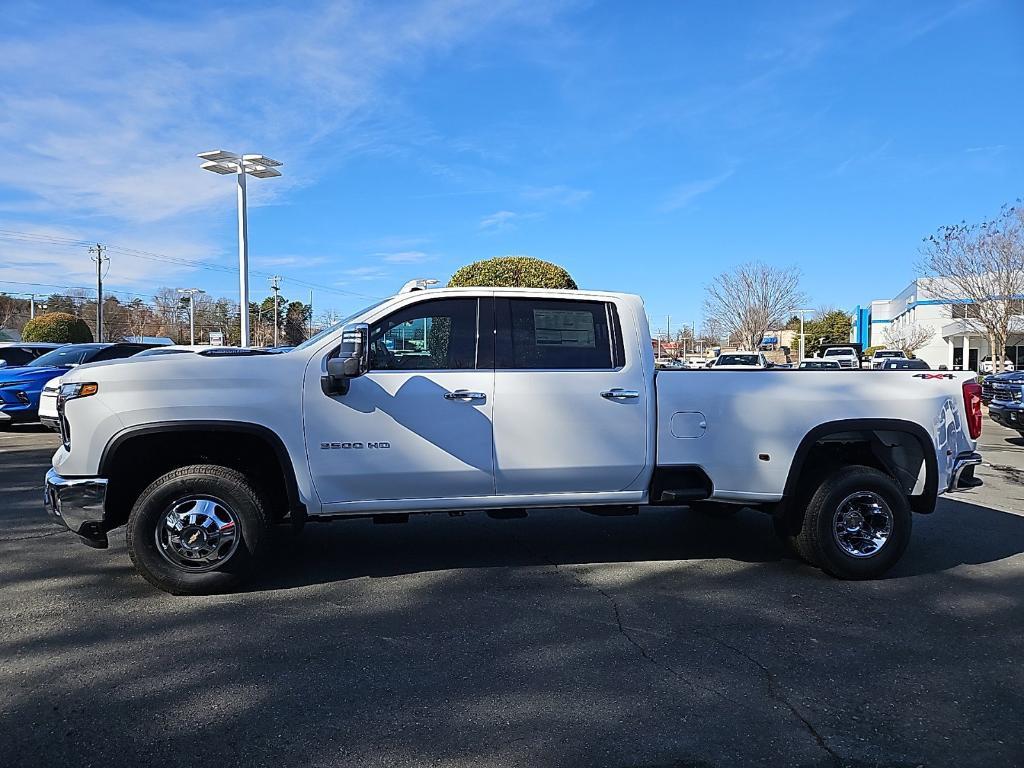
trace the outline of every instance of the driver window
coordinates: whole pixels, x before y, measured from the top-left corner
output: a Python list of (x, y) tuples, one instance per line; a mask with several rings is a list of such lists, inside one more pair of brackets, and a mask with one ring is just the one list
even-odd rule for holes
[(372, 325), (370, 331), (370, 370), (446, 370), (475, 368), (477, 351), (477, 298), (443, 299), (421, 302), (402, 309)]

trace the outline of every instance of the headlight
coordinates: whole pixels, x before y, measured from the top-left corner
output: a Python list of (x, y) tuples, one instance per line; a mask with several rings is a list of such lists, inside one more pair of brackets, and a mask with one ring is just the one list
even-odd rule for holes
[(84, 383), (76, 382), (61, 385), (59, 392), (58, 398), (61, 403), (71, 400), (95, 395), (98, 390), (98, 383)]
[(95, 395), (98, 390), (98, 383), (76, 383), (61, 384), (57, 400), (58, 425), (64, 449), (70, 452), (71, 446), (71, 435), (70, 426), (65, 415), (65, 405), (67, 401)]

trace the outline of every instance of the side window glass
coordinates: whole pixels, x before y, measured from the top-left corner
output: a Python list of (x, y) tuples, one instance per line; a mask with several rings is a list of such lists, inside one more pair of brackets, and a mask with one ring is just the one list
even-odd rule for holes
[(446, 370), (475, 368), (477, 361), (477, 324), (478, 302), (475, 298), (426, 301), (404, 308), (370, 326), (370, 370)]
[(603, 302), (544, 299), (509, 299), (499, 311), (499, 346), (496, 367), (519, 369), (610, 369), (619, 364), (616, 353), (618, 330), (612, 308)]

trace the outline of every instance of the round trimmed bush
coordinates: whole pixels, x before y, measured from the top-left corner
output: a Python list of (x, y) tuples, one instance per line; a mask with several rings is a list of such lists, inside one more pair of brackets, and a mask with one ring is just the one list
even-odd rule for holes
[(501, 256), (472, 263), (457, 270), (449, 282), (449, 287), (505, 287), (567, 289), (577, 290), (578, 286), (565, 269), (549, 262), (526, 256)]
[(88, 343), (93, 341), (93, 335), (87, 324), (82, 320), (68, 313), (54, 312), (36, 317), (26, 323), (22, 332), (22, 339), (27, 342), (68, 343)]

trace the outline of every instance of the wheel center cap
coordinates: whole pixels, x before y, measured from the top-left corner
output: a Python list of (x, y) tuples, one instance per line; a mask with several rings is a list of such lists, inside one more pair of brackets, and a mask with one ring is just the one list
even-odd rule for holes
[(194, 526), (189, 526), (182, 531), (181, 540), (184, 547), (190, 550), (195, 550), (203, 548), (207, 544), (208, 538), (207, 533), (201, 528)]
[(855, 532), (860, 530), (863, 526), (864, 521), (862, 515), (855, 511), (849, 511), (844, 515), (843, 522), (844, 528), (849, 532)]

